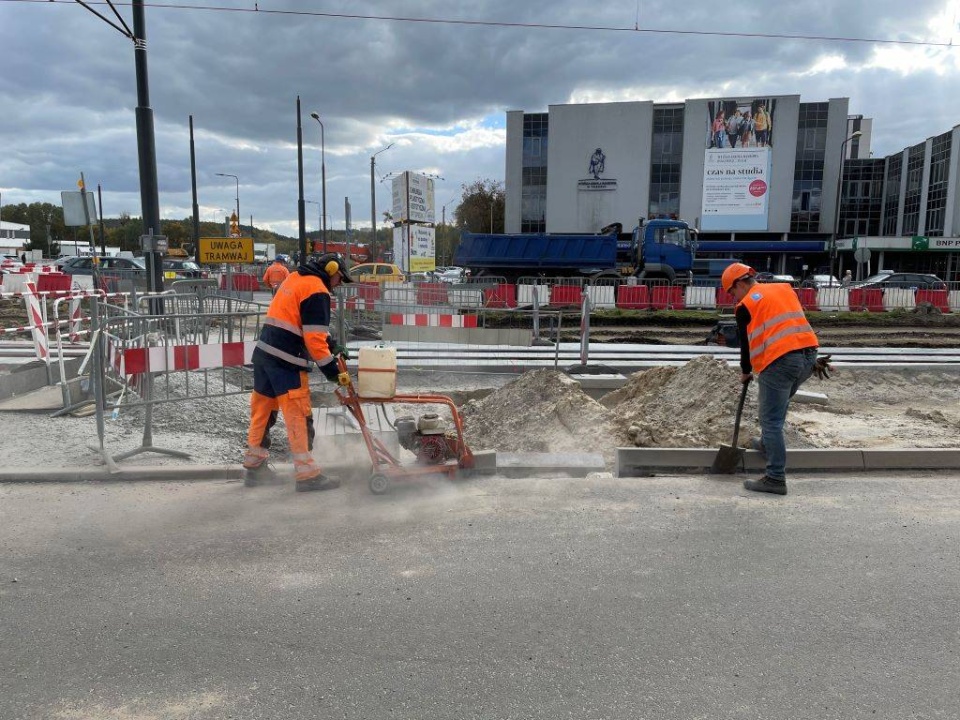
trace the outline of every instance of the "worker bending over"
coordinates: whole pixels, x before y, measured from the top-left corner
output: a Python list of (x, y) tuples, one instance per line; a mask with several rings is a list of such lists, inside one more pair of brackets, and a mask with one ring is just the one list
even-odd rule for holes
[(758, 480), (745, 480), (744, 485), (747, 490), (786, 495), (786, 449), (783, 431), (789, 402), (800, 386), (815, 372), (820, 379), (829, 378), (829, 354), (818, 359), (818, 339), (808, 322), (797, 295), (791, 285), (784, 283), (756, 283), (756, 270), (742, 263), (733, 263), (724, 270), (721, 280), (722, 288), (733, 296), (741, 349), (741, 382), (749, 383), (753, 373), (757, 373), (759, 389), (759, 419), (761, 434), (757, 449), (765, 454), (767, 462), (765, 475)]
[(307, 417), (311, 412), (307, 371), (311, 361), (315, 362), (326, 378), (333, 382), (337, 382), (336, 344), (329, 335), (331, 292), (342, 282), (352, 282), (341, 255), (330, 253), (306, 260), (284, 281), (269, 306), (259, 340), (253, 353), (254, 387), (251, 397), (251, 417), (243, 465), (249, 472), (263, 468), (270, 453), (262, 444), (270, 423), (271, 413), (278, 410), (282, 413), (294, 462), (297, 491), (324, 490), (339, 487), (339, 481), (325, 476), (313, 458), (308, 446)]

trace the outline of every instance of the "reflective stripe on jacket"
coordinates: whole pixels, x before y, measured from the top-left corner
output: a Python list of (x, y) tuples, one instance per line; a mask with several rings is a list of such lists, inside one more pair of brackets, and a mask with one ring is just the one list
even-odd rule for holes
[(295, 367), (302, 368), (308, 367), (311, 359), (321, 366), (334, 361), (329, 342), (330, 302), (329, 290), (320, 277), (294, 272), (284, 281), (269, 306), (257, 346), (264, 352)]
[(797, 295), (789, 284), (781, 283), (755, 284), (741, 302), (750, 313), (750, 321), (747, 326), (751, 365), (755, 372), (762, 372), (771, 362), (792, 351), (818, 346), (818, 340), (807, 320)]

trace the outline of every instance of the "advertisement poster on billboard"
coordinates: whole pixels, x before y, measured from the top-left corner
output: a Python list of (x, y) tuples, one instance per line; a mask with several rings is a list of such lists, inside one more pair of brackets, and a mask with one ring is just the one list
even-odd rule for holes
[(394, 261), (404, 272), (411, 273), (432, 271), (436, 269), (435, 250), (435, 228), (427, 226), (404, 225), (393, 228), (393, 253)]
[(707, 102), (706, 131), (706, 149), (729, 149), (767, 147), (773, 147), (774, 127), (774, 117), (777, 103), (776, 98), (754, 98), (743, 100), (730, 99)]
[(701, 221), (701, 231), (767, 230), (768, 222), (769, 181), (771, 161), (770, 147), (731, 150), (709, 149), (705, 151)]
[(406, 171), (392, 180), (392, 213), (394, 222), (400, 222), (435, 223), (435, 183), (433, 179), (421, 174)]

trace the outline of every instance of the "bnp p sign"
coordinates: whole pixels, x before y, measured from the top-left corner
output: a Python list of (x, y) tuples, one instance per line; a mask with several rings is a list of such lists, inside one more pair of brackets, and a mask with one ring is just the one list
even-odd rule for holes
[(924, 236), (913, 236), (911, 242), (911, 250), (916, 251), (927, 251), (929, 248), (929, 239)]

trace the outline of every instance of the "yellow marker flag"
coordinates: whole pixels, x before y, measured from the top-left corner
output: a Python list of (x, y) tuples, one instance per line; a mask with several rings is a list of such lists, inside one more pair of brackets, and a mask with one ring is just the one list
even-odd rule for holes
[(77, 181), (77, 185), (82, 191), (84, 188), (84, 182), (82, 178)]

